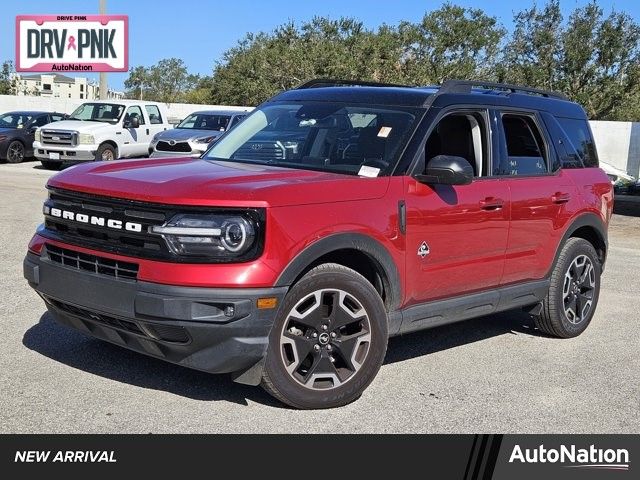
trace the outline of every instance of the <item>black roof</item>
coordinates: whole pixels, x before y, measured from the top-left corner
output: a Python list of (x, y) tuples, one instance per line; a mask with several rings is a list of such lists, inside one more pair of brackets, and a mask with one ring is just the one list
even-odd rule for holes
[(485, 105), (500, 107), (515, 107), (546, 111), (558, 116), (585, 118), (585, 113), (581, 106), (568, 100), (566, 96), (560, 93), (513, 85), (485, 82), (449, 81), (440, 86), (417, 87), (334, 80), (314, 80), (296, 89), (283, 92), (273, 98), (269, 101), (330, 101), (352, 103), (424, 108), (428, 107), (441, 108), (452, 104)]
[(26, 111), (18, 110), (16, 111), (10, 111), (2, 113), (1, 115), (15, 114), (31, 116), (34, 116), (42, 114), (51, 114), (56, 113), (58, 112), (42, 111)]

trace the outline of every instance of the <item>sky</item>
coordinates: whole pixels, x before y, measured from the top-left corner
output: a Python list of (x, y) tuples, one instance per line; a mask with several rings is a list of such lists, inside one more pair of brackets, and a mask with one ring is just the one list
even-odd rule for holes
[[(224, 51), (230, 48), (248, 32), (269, 31), (290, 20), (300, 22), (311, 19), (315, 15), (337, 18), (344, 16), (360, 19), (367, 27), (375, 28), (384, 23), (393, 25), (402, 20), (419, 21), (426, 12), (441, 7), (444, 1), (410, 0), (269, 0), (259, 1), (237, 0), (107, 0), (107, 13), (129, 15), (129, 66), (150, 66), (162, 58), (177, 57), (183, 59), (191, 73), (210, 75), (216, 61), (220, 60)], [(2, 12), (0, 20), (0, 61), (15, 60), (15, 16), (22, 14), (45, 14), (70, 15), (98, 13), (99, 0), (2, 0)], [(522, 0), (514, 2), (471, 0), (451, 0), (453, 4), (482, 9), (489, 15), (496, 16), (506, 28), (510, 28), (514, 12), (532, 6), (534, 0)], [(606, 13), (614, 9), (628, 13), (640, 23), (640, 0), (601, 0), (597, 2)], [(108, 79), (110, 88), (124, 90), (123, 82), (129, 76), (124, 73), (110, 73)], [(587, 0), (560, 0), (565, 13), (585, 4)], [(546, 0), (538, 0), (538, 5), (546, 4)], [(97, 80), (97, 75), (84, 75)]]

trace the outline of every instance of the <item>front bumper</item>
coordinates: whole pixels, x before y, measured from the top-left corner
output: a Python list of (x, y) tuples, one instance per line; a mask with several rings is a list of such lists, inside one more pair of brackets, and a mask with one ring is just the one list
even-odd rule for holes
[[(33, 145), (34, 156), (38, 159), (53, 162), (67, 163), (89, 161), (95, 160), (96, 152), (100, 145), (63, 146), (45, 144), (35, 141)], [(53, 159), (50, 157), (50, 153), (59, 154), (59, 159)]]
[[(222, 289), (170, 286), (132, 280), (119, 279), (53, 263), (44, 253), (40, 256), (29, 252), (24, 260), (24, 275), (30, 285), (44, 299), (47, 309), (58, 322), (100, 339), (108, 341), (138, 352), (187, 367), (212, 373), (242, 373), (259, 364), (266, 352), (269, 334), (278, 309), (258, 309), (255, 304), (258, 298), (277, 297), (277, 305), (281, 304), (287, 288), (247, 289)], [(260, 377), (253, 374), (239, 381), (256, 384)]]

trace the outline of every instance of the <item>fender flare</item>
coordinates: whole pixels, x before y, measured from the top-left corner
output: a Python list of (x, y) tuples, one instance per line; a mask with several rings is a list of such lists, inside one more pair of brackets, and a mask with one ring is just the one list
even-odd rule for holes
[(402, 297), (400, 277), (397, 267), (390, 253), (381, 243), (366, 234), (352, 233), (337, 233), (320, 239), (306, 247), (291, 260), (279, 276), (275, 283), (275, 287), (290, 286), (308, 266), (323, 256), (335, 251), (345, 249), (353, 249), (363, 252), (375, 261), (386, 277), (385, 287), (387, 290), (389, 310), (394, 310), (399, 307)]
[(553, 262), (549, 271), (549, 275), (551, 274), (559, 256), (562, 248), (566, 242), (579, 228), (586, 227), (590, 227), (594, 229), (598, 236), (605, 246), (605, 250), (603, 254), (601, 266), (603, 271), (608, 248), (608, 238), (607, 227), (598, 215), (590, 212), (591, 213), (584, 213), (573, 219), (565, 231), (557, 247)]

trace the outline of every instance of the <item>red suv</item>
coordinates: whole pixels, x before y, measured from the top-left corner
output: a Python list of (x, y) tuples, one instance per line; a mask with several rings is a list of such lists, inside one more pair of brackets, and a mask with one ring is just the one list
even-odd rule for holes
[(80, 165), (56, 175), (48, 183), (49, 197), (44, 206), (45, 222), (32, 237), (23, 272), (57, 321), (93, 336), (154, 357), (211, 373), (232, 373), (235, 381), (263, 386), (279, 400), (298, 408), (334, 407), (354, 401), (372, 381), (384, 360), (388, 337), (509, 309), (525, 308), (543, 333), (560, 337), (578, 336), (590, 323), (596, 307), (607, 250), (607, 227), (612, 211), (612, 185), (599, 166), (595, 146), (583, 108), (556, 93), (503, 84), (449, 80), (440, 87), (419, 88), (318, 79), (268, 100), (219, 140), (199, 159), (134, 160)]

